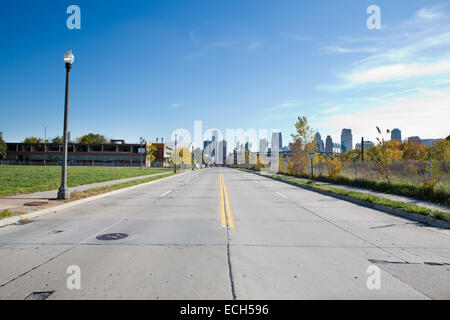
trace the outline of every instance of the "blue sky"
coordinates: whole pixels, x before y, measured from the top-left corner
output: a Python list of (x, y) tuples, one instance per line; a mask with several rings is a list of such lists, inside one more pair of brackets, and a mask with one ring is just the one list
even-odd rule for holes
[[(76, 56), (71, 75), (70, 117), (69, 124), (72, 138), (90, 132), (99, 132), (110, 138), (123, 138), (129, 142), (137, 142), (141, 135), (152, 141), (157, 137), (169, 139), (174, 129), (183, 128), (193, 131), (194, 120), (203, 120), (203, 129), (218, 128), (224, 132), (228, 128), (281, 129), (285, 145), (294, 129), (296, 116), (305, 115), (324, 138), (329, 134), (338, 141), (342, 128), (353, 128), (354, 142), (362, 136), (374, 140), (377, 126), (402, 129), (404, 136), (418, 135), (424, 138), (437, 138), (449, 135), (450, 100), (450, 4), (440, 1), (365, 1), (361, 0), (327, 1), (274, 0), (160, 1), (17, 1), (0, 2), (0, 129), (7, 141), (22, 141), (26, 135), (43, 137), (46, 125), (48, 138), (62, 134), (64, 91), (64, 71), (63, 55), (69, 47)], [(81, 9), (81, 30), (68, 30), (66, 26), (66, 7), (76, 3)], [(381, 30), (368, 30), (366, 8), (374, 3), (381, 8)]]

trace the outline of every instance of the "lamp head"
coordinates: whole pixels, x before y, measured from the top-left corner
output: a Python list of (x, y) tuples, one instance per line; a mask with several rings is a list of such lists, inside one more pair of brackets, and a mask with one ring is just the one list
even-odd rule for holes
[(74, 61), (74, 56), (71, 51), (71, 49), (67, 49), (69, 50), (65, 53), (64, 58), (65, 63), (69, 64), (71, 65)]

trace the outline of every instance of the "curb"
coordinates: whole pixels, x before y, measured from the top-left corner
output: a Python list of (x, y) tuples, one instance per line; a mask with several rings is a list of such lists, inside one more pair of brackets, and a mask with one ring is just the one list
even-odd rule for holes
[(356, 204), (365, 207), (373, 209), (397, 216), (400, 216), (407, 219), (419, 222), (435, 227), (445, 229), (450, 229), (450, 223), (443, 220), (436, 219), (431, 217), (418, 214), (414, 213), (407, 212), (402, 210), (382, 205), (374, 204), (350, 197), (332, 193), (327, 191), (321, 190), (287, 181), (268, 176), (263, 175), (252, 172), (254, 174), (267, 178), (311, 191), (342, 200)]
[(20, 215), (16, 215), (11, 217), (5, 218), (0, 220), (0, 228), (8, 225), (13, 224), (23, 219), (33, 219), (41, 216), (47, 214), (76, 206), (81, 204), (100, 199), (113, 195), (134, 189), (140, 187), (149, 185), (157, 182), (166, 180), (175, 177), (186, 174), (189, 172), (182, 172), (168, 177), (155, 180), (133, 186), (128, 187), (104, 193), (90, 197), (66, 203), (56, 206)]

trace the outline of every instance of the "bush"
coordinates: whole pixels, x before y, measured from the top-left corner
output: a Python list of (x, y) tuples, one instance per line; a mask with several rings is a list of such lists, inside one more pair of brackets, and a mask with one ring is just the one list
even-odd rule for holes
[(327, 160), (328, 166), (328, 177), (334, 181), (341, 177), (341, 175), (343, 167), (341, 160), (337, 157), (333, 157), (333, 158)]

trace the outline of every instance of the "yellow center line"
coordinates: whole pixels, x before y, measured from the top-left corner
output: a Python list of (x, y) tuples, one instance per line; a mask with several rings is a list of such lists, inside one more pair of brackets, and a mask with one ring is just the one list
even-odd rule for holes
[(233, 232), (237, 232), (237, 228), (236, 225), (231, 208), (230, 204), (226, 186), (222, 173), (220, 173), (220, 178), (223, 189), (223, 193), (225, 198), (225, 205), (226, 213), (228, 220), (228, 225), (231, 229)]
[(219, 180), (220, 182), (220, 191), (219, 189), (220, 195), (220, 208), (219, 206), (221, 220), (221, 224), (223, 228), (226, 228), (226, 218), (224, 201), (223, 188), (222, 176)]

